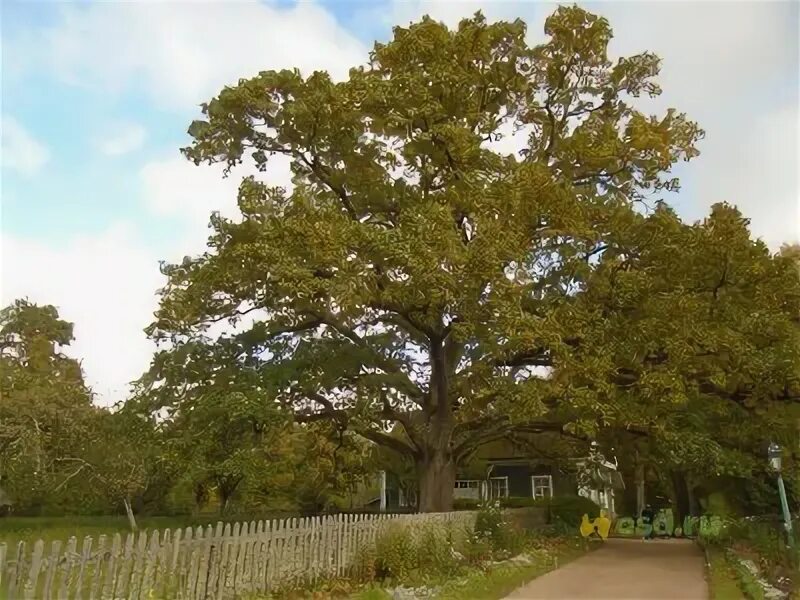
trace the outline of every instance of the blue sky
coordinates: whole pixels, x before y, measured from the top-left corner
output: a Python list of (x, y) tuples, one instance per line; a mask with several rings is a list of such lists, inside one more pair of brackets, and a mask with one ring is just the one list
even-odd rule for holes
[[(2, 302), (21, 296), (58, 305), (64, 317), (76, 323), (75, 355), (83, 358), (87, 376), (104, 404), (125, 397), (126, 383), (145, 370), (152, 347), (141, 332), (155, 307), (159, 259), (175, 259), (202, 249), (210, 210), (232, 211), (237, 178), (224, 181), (211, 167), (195, 167), (182, 160), (177, 149), (187, 142), (186, 127), (197, 114), (197, 104), (212, 97), (221, 86), (264, 69), (298, 66), (305, 72), (320, 67), (342, 78), (350, 66), (363, 62), (374, 39), (387, 40), (393, 24), (405, 24), (427, 13), (452, 25), (481, 8), (490, 20), (524, 18), (532, 42), (543, 40), (542, 23), (554, 3), (465, 1), (292, 2), (271, 2), (2, 2)], [(679, 169), (684, 191), (668, 199), (688, 221), (701, 218), (714, 201), (736, 202), (752, 220), (753, 232), (773, 246), (800, 238), (798, 183), (798, 30), (800, 2), (657, 2), (593, 3), (584, 6), (609, 18), (616, 34), (611, 51), (623, 55), (651, 49), (663, 58), (663, 96), (645, 108), (657, 114), (672, 105), (686, 111), (708, 131), (701, 158)], [(286, 165), (279, 165), (267, 175), (278, 184), (287, 181)]]

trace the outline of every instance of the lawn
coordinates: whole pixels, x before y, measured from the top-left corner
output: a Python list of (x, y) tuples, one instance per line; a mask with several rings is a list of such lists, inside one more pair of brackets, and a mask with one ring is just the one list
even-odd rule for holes
[[(461, 600), (465, 598), (472, 600), (500, 600), (516, 589), (536, 578), (585, 554), (588, 548), (582, 541), (565, 538), (554, 542), (551, 552), (546, 555), (540, 554), (529, 563), (517, 563), (510, 561), (481, 568), (473, 567), (467, 574), (433, 586), (437, 589), (432, 600)], [(350, 596), (350, 600), (391, 600), (392, 595), (377, 583), (372, 583)]]
[[(130, 530), (126, 516), (69, 516), (65, 517), (8, 517), (0, 518), (0, 543), (7, 543), (10, 555), (20, 540), (30, 544), (41, 538), (47, 543), (54, 540), (66, 541), (74, 535), (77, 539), (79, 546), (85, 536), (92, 536), (95, 540), (101, 535), (111, 536), (115, 533), (127, 534)], [(196, 516), (189, 515), (177, 516), (144, 516), (136, 518), (139, 530), (160, 530), (211, 525), (216, 523), (221, 519), (215, 514), (203, 514)], [(223, 520), (232, 522), (245, 520), (245, 518), (232, 516)], [(271, 518), (284, 518), (297, 515), (277, 514)]]
[(726, 559), (723, 551), (713, 546), (706, 549), (706, 555), (709, 562), (708, 566), (710, 599), (715, 600), (736, 600), (743, 597), (743, 593), (739, 586), (735, 572)]
[(469, 598), (473, 600), (497, 600), (503, 598), (513, 591), (536, 578), (585, 554), (587, 548), (580, 544), (563, 544), (546, 560), (534, 561), (530, 564), (515, 564), (499, 565), (484, 571), (476, 571), (464, 578), (451, 581), (442, 588), (436, 596), (436, 600), (460, 600), (464, 598)]

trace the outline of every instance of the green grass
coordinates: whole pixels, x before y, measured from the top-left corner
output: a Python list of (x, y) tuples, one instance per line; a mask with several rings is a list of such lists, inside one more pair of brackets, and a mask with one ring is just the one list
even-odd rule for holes
[[(10, 553), (21, 540), (30, 545), (40, 538), (48, 543), (54, 540), (65, 542), (74, 535), (77, 539), (79, 546), (85, 536), (92, 536), (95, 540), (101, 535), (111, 536), (116, 533), (124, 535), (130, 532), (126, 516), (72, 516), (68, 517), (8, 517), (0, 518), (0, 543), (7, 543)], [(180, 516), (147, 516), (137, 517), (138, 530), (159, 530), (214, 525), (221, 519), (212, 513), (195, 516), (188, 515)], [(242, 517), (232, 516), (223, 520), (233, 522), (247, 520)], [(286, 515), (277, 515), (276, 518), (281, 518)]]
[[(560, 566), (585, 554), (587, 550), (583, 545), (570, 545), (561, 547), (547, 559), (529, 564), (508, 564), (492, 566), (486, 569), (472, 568), (466, 575), (442, 582), (430, 582), (430, 586), (439, 588), (435, 600), (500, 600), (513, 591), (554, 568), (554, 557), (557, 565)], [(390, 600), (392, 596), (377, 584), (373, 583), (348, 597), (352, 600)]]
[(713, 546), (709, 546), (707, 550), (709, 578), (709, 590), (711, 600), (737, 600), (743, 597), (743, 593), (740, 587), (736, 573), (734, 569), (730, 564), (722, 550)]
[[(505, 565), (491, 568), (487, 571), (477, 571), (462, 579), (451, 581), (442, 588), (436, 598), (438, 600), (463, 600), (467, 598), (471, 600), (498, 600), (505, 597), (513, 591), (540, 576), (554, 569), (552, 560), (524, 565)], [(568, 547), (561, 550), (555, 555), (559, 566), (578, 558), (586, 552), (585, 548), (577, 547)]]

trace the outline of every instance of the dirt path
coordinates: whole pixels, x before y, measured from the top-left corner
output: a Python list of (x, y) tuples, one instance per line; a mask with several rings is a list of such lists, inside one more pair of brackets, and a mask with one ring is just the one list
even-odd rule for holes
[(693, 600), (708, 600), (708, 591), (705, 577), (703, 553), (694, 542), (683, 540), (657, 540), (646, 542), (640, 540), (610, 539), (599, 549), (535, 580), (512, 593), (507, 599), (556, 599), (571, 600), (586, 599)]

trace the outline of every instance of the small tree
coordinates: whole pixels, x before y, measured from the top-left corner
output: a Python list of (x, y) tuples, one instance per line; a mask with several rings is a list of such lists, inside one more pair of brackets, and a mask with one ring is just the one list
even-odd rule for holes
[(67, 486), (74, 492), (78, 486), (85, 492), (90, 490), (80, 485), (81, 479), (73, 479), (74, 468), (69, 464), (86, 450), (88, 434), (101, 411), (92, 406), (91, 394), (84, 382), (79, 361), (64, 355), (63, 350), (73, 339), (73, 325), (59, 318), (58, 310), (52, 306), (39, 306), (24, 300), (18, 300), (0, 311), (0, 448), (0, 476), (3, 480), (3, 486), (14, 500), (16, 508), (21, 511), (38, 511), (49, 505), (61, 503)]

